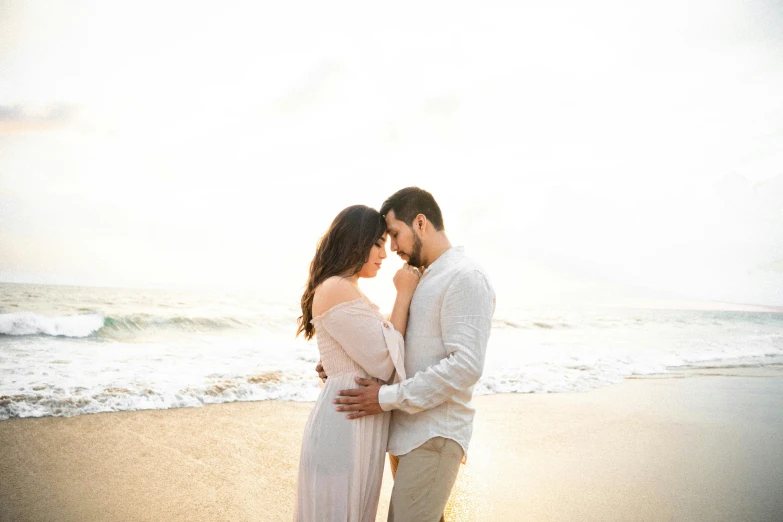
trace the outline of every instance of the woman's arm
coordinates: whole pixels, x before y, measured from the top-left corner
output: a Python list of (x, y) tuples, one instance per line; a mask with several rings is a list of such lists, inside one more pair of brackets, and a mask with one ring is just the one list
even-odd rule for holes
[(406, 331), (409, 309), (413, 294), (413, 292), (398, 292), (391, 315), (389, 316), (389, 320), (400, 334), (404, 336)]
[(396, 332), (391, 329), (391, 325), (379, 317), (377, 311), (371, 307), (370, 303), (363, 299), (346, 305), (332, 308), (318, 319), (317, 328), (323, 328), (339, 344), (349, 357), (372, 377), (388, 383), (401, 360), (396, 355), (399, 351), (392, 352), (393, 347), (390, 342), (402, 341), (402, 337)]
[(406, 331), (410, 304), (414, 293), (419, 281), (420, 275), (419, 270), (409, 265), (405, 265), (394, 275), (394, 283), (397, 290), (397, 295), (391, 315), (389, 320), (400, 334), (404, 336)]

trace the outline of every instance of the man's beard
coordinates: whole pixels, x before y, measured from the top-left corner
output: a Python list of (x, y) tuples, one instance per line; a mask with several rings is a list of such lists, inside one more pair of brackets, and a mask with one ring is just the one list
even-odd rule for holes
[(422, 244), (421, 240), (414, 231), (414, 241), (411, 253), (407, 255), (409, 259), (406, 263), (417, 268), (424, 266), (421, 257), (421, 252)]

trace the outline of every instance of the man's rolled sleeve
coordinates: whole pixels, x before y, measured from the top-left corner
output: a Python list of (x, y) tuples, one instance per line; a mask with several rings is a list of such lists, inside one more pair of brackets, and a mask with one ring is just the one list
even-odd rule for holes
[(379, 405), (383, 411), (390, 411), (394, 409), (398, 409), (400, 405), (399, 404), (398, 399), (400, 388), (399, 384), (392, 385), (385, 385), (381, 386), (378, 396)]

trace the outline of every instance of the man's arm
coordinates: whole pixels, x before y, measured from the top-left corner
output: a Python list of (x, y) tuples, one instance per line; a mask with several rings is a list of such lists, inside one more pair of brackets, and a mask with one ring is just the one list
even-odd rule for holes
[(335, 404), (342, 404), (336, 410), (354, 412), (348, 418), (356, 418), (394, 409), (400, 409), (408, 413), (416, 413), (439, 405), (458, 392), (475, 384), (482, 374), (486, 350), (495, 304), (494, 292), (483, 273), (474, 270), (457, 276), (448, 289), (441, 310), (441, 325), (442, 337), (448, 356), (435, 365), (398, 384), (381, 386), (371, 381), (356, 379), (364, 388), (340, 391), (341, 398), (335, 399)]
[(437, 364), (396, 385), (384, 386), (379, 391), (379, 403), (383, 410), (400, 409), (408, 413), (415, 413), (432, 408), (444, 402), (458, 392), (473, 386), (482, 375), (486, 351), (495, 304), (494, 292), (486, 278), (481, 272), (475, 270), (458, 276), (447, 291), (441, 310), (441, 327), (442, 337), (448, 356)]

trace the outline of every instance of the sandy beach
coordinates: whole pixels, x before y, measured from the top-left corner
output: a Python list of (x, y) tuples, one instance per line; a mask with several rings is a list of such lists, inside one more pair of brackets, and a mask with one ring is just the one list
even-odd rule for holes
[[(467, 465), (463, 468), (446, 512), (449, 521), (540, 520), (640, 521), (679, 520), (780, 522), (783, 515), (783, 368), (708, 370), (660, 378), (630, 379), (620, 384), (583, 393), (477, 396), (477, 417)], [(312, 403), (266, 401), (215, 405), (202, 408), (94, 414), (67, 418), (15, 419), (0, 422), (0, 521), (270, 521), (291, 520), (300, 440)], [(387, 467), (378, 520), (385, 520), (392, 483)]]

